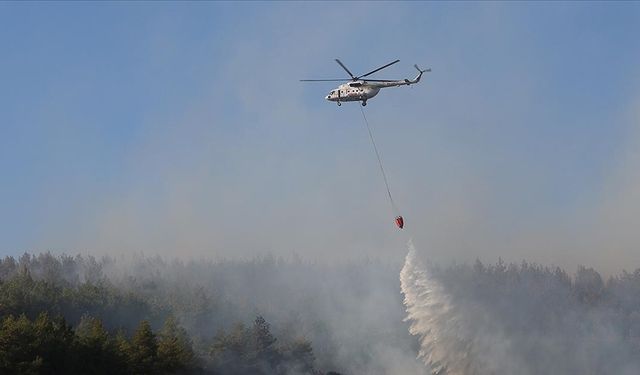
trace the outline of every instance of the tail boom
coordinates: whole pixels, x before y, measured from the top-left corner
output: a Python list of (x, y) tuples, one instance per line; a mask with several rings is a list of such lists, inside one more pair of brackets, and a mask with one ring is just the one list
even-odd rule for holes
[(414, 66), (419, 72), (417, 76), (413, 79), (407, 79), (394, 81), (384, 82), (368, 82), (368, 85), (377, 87), (381, 88), (392, 87), (415, 84), (419, 82), (424, 72), (431, 72), (431, 69), (427, 69), (423, 70), (419, 68), (416, 63)]

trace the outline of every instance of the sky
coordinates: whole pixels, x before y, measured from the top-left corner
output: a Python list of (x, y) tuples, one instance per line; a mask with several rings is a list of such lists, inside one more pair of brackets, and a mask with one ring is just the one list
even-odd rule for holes
[[(640, 150), (640, 4), (628, 2), (477, 2), (435, 3), (408, 2), (294, 3), (289, 2), (33, 3), (8, 2), (0, 5), (0, 256), (44, 251), (101, 254), (141, 253), (177, 257), (251, 257), (264, 253), (320, 261), (378, 258), (401, 262), (407, 237), (432, 261), (530, 261), (574, 269), (578, 265), (594, 266), (608, 273), (639, 268)], [(301, 83), (299, 79), (344, 77), (334, 58), (339, 58), (357, 75), (399, 58), (401, 62), (374, 75), (378, 79), (414, 78), (413, 64), (432, 68), (419, 85), (383, 90), (365, 109), (381, 153), (394, 198), (406, 222), (406, 232), (397, 229), (357, 102), (338, 106), (323, 99), (334, 83)]]

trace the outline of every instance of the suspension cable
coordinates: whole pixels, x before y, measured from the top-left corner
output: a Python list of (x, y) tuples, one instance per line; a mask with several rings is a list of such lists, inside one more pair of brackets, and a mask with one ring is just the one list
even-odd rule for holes
[(394, 214), (398, 214), (398, 210), (393, 200), (390, 190), (388, 181), (379, 152), (374, 139), (370, 126), (365, 114), (363, 106), (360, 107), (360, 108), (371, 142), (375, 152), (384, 181), (388, 195)]

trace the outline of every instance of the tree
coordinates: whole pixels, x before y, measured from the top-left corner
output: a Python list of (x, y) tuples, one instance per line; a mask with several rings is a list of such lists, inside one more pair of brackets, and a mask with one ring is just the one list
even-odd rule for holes
[(16, 271), (17, 267), (17, 263), (13, 257), (9, 256), (7, 257), (6, 257), (2, 260), (0, 260), (0, 279), (4, 280), (13, 275)]
[(219, 332), (215, 338), (210, 350), (210, 355), (215, 373), (245, 373), (250, 366), (248, 359), (250, 350), (250, 332), (243, 323), (236, 323), (228, 335), (223, 331)]
[(297, 339), (288, 345), (284, 353), (284, 357), (288, 372), (291, 372), (297, 374), (310, 374), (314, 373), (314, 364), (315, 358), (311, 344), (309, 341), (302, 339)]
[(280, 353), (275, 345), (277, 339), (270, 333), (270, 326), (262, 316), (257, 316), (252, 327), (253, 349), (252, 358), (260, 365), (267, 365), (268, 368), (275, 368), (281, 358)]
[(579, 266), (576, 275), (574, 285), (574, 291), (579, 301), (591, 305), (595, 305), (601, 298), (604, 292), (604, 283), (599, 273), (592, 268), (586, 268), (583, 266)]
[(132, 338), (131, 342), (130, 361), (131, 368), (135, 374), (152, 374), (156, 373), (156, 363), (158, 346), (156, 337), (152, 330), (148, 321), (144, 320), (141, 321)]
[(68, 373), (73, 371), (74, 367), (72, 353), (74, 336), (73, 331), (62, 318), (50, 319), (47, 313), (42, 313), (32, 322), (23, 314), (17, 319), (10, 315), (4, 319), (0, 331), (0, 373)]
[(159, 335), (157, 354), (158, 358), (158, 365), (160, 372), (167, 373), (185, 372), (194, 366), (195, 356), (191, 342), (185, 330), (177, 324), (176, 319), (171, 315), (166, 321)]
[[(129, 373), (131, 366), (132, 351), (132, 347), (131, 343), (127, 339), (125, 333), (121, 330), (119, 330), (116, 335), (114, 339), (114, 343), (115, 357), (119, 365), (123, 370), (119, 373)], [(123, 371), (126, 369), (128, 371)]]
[(72, 357), (73, 353), (74, 335), (74, 331), (66, 322), (63, 318), (59, 316), (51, 320), (47, 313), (43, 312), (37, 317), (33, 323), (34, 333), (36, 337), (35, 343), (37, 355), (42, 356), (44, 371), (51, 373), (67, 373), (73, 369), (74, 365)]
[(36, 337), (31, 323), (24, 314), (17, 318), (11, 315), (3, 319), (0, 329), (0, 373), (8, 373), (34, 374), (38, 373), (42, 366), (42, 357), (38, 357), (36, 353), (35, 343)]
[(265, 351), (269, 349), (274, 345), (277, 340), (270, 332), (270, 326), (262, 316), (257, 316), (254, 322), (253, 328), (253, 332), (255, 340), (255, 346), (258, 351)]
[(95, 374), (105, 374), (117, 372), (125, 368), (127, 362), (117, 357), (115, 341), (110, 338), (109, 334), (104, 328), (102, 320), (84, 315), (76, 329), (77, 355), (81, 359), (78, 364), (79, 372)]

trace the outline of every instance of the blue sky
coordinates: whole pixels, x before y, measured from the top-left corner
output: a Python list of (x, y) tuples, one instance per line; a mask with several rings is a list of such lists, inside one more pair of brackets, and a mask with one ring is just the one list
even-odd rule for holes
[(639, 164), (637, 158), (640, 87), (640, 6), (633, 3), (260, 3), (4, 3), (0, 5), (0, 177), (0, 253), (11, 255), (41, 250), (106, 253), (139, 251), (174, 256), (251, 256), (258, 253), (300, 254), (308, 258), (396, 257), (406, 238), (394, 228), (383, 185), (356, 104), (339, 107), (322, 100), (333, 84), (302, 84), (299, 79), (343, 76), (333, 59), (339, 57), (353, 72), (364, 72), (397, 58), (402, 62), (376, 75), (378, 79), (414, 77), (413, 63), (434, 69), (419, 86), (383, 90), (366, 108), (390, 177), (391, 187), (417, 245), (436, 260), (525, 259), (568, 266), (583, 264), (615, 269), (640, 263), (633, 247), (640, 201), (635, 193)]

